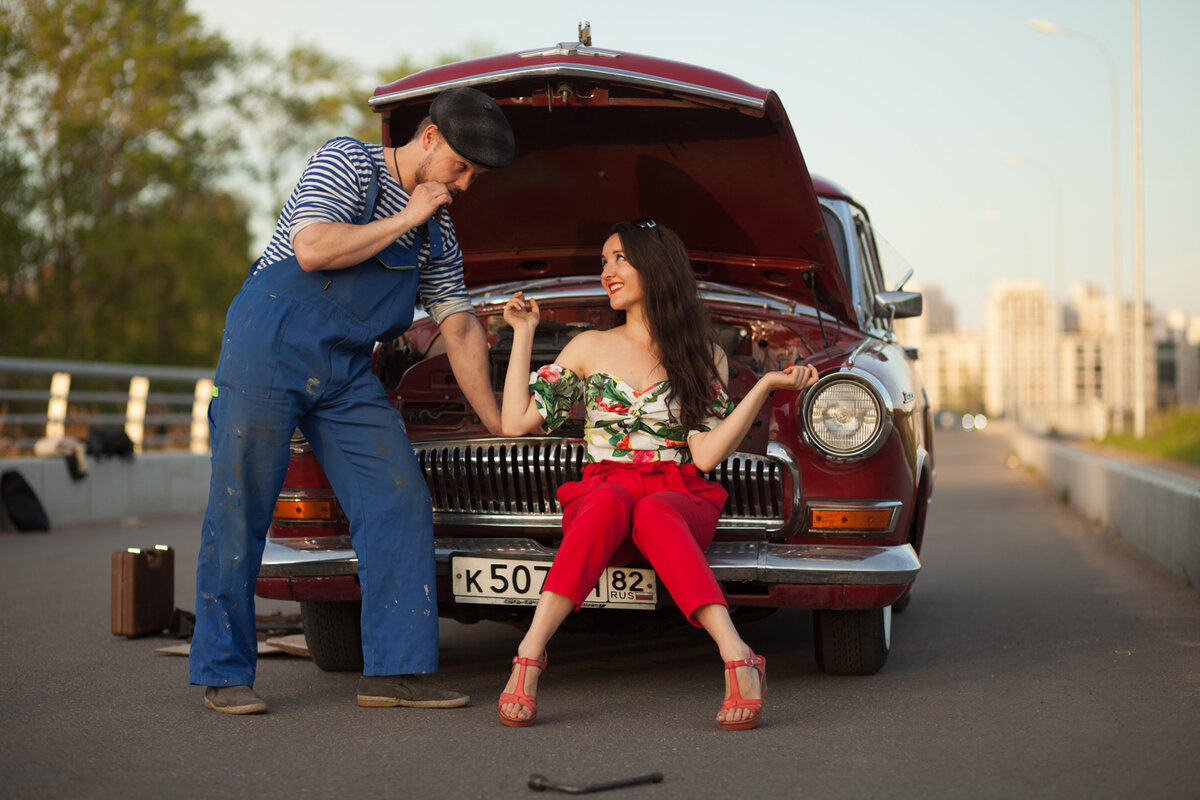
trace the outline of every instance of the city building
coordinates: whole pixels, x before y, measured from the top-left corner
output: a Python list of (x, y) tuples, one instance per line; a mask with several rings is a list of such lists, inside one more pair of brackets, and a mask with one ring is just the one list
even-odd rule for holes
[[(903, 343), (919, 351), (919, 364), (934, 411), (977, 413), (1071, 435), (1099, 437), (1132, 427), (1138, 354), (1131, 331), (1135, 328), (1133, 303), (1121, 303), (1121, 326), (1114, 325), (1117, 306), (1098, 286), (1083, 284), (1071, 286), (1069, 303), (1057, 308), (1040, 280), (995, 282), (989, 297), (983, 331), (954, 331), (954, 310), (936, 287), (924, 287), (925, 313), (920, 318), (897, 321), (895, 330)], [(1148, 324), (1145, 331), (1147, 408), (1200, 403), (1200, 318), (1168, 315), (1157, 334)]]
[(984, 410), (983, 388), (985, 384), (985, 355), (984, 336), (978, 331), (955, 331), (955, 310), (937, 286), (924, 287), (913, 285), (912, 289), (923, 293), (923, 311), (922, 316), (895, 321), (897, 336), (906, 345), (918, 352), (918, 366), (922, 376), (931, 407), (936, 410), (952, 412), (956, 415), (980, 413)]
[(1156, 329), (1157, 407), (1161, 409), (1181, 406), (1200, 407), (1200, 317), (1188, 317), (1181, 312), (1173, 311), (1163, 317)]
[(987, 365), (987, 379), (984, 386), (985, 410), (989, 417), (1002, 417), (1021, 423), (1052, 425), (1060, 385), (1051, 377), (1057, 373), (1055, 342), (1060, 334), (1059, 325), (1042, 283), (1036, 280), (996, 282), (988, 300), (985, 318), (985, 341)]

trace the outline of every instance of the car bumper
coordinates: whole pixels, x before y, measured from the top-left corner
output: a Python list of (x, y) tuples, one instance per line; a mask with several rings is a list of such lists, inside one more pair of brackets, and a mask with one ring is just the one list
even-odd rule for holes
[[(916, 552), (909, 544), (890, 546), (789, 544), (750, 542), (714, 542), (706, 552), (707, 559), (718, 581), (754, 582), (769, 585), (830, 585), (875, 586), (908, 584), (915, 580), (921, 565)], [(357, 558), (349, 544), (331, 549), (312, 549), (311, 540), (267, 541), (259, 578), (291, 578), (357, 575)], [(449, 575), (451, 555), (507, 557), (553, 557), (555, 551), (527, 538), (441, 538), (434, 541), (437, 575)]]

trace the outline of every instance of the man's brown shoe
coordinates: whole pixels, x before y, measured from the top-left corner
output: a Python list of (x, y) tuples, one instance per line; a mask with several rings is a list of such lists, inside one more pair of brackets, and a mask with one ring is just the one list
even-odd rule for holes
[(244, 684), (224, 687), (206, 687), (204, 702), (207, 708), (222, 713), (238, 715), (264, 713), (268, 710), (267, 704), (253, 692), (252, 688)]
[(469, 696), (453, 691), (432, 687), (422, 675), (368, 676), (364, 675), (360, 679), (357, 692), (357, 704), (364, 707), (454, 708), (468, 705)]

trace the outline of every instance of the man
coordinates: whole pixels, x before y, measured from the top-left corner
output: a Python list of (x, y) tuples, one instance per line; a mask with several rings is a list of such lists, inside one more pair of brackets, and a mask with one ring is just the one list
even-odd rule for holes
[(210, 411), (213, 471), (197, 572), (196, 626), (190, 653), (190, 683), (205, 686), (205, 706), (220, 713), (262, 713), (268, 707), (253, 691), (257, 649), (253, 594), (272, 512), (287, 469), (291, 433), (298, 426), (316, 453), (348, 517), (361, 586), (364, 671), (358, 687), (359, 705), (449, 708), (467, 704), (467, 696), (431, 686), (417, 675), (436, 671), (438, 648), (431, 502), (401, 419), (370, 370), (374, 341), (394, 339), (410, 325), (417, 296), (441, 331), (454, 374), (469, 403), (490, 431), (499, 432), (500, 416), (488, 378), (487, 343), (464, 288), (462, 258), (446, 208), (485, 170), (504, 167), (514, 158), (514, 135), (495, 101), (472, 88), (455, 88), (439, 94), (413, 138), (401, 147), (385, 148), (346, 138), (330, 140), (311, 157), (280, 217), (273, 237), (229, 309)]

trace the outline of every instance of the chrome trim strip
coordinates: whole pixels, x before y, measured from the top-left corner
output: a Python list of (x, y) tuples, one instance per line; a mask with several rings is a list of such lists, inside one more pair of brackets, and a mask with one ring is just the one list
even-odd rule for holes
[[(516, 281), (490, 285), (470, 292), (471, 303), (483, 311), (489, 306), (502, 306), (518, 288), (528, 294), (535, 294), (539, 302), (553, 300), (569, 300), (606, 299), (606, 295), (594, 276), (562, 276), (534, 281)], [(771, 312), (793, 316), (803, 314), (816, 318), (818, 312), (825, 322), (837, 323), (839, 319), (825, 311), (819, 312), (810, 305), (762, 292), (743, 290), (725, 284), (701, 281), (698, 284), (700, 296), (706, 301), (723, 303), (764, 312)], [(414, 314), (413, 325), (428, 318), (428, 312), (418, 308)]]
[[(336, 495), (331, 488), (327, 489), (285, 489), (280, 490), (278, 499), (282, 500), (336, 499)], [(297, 450), (302, 453), (311, 452), (311, 446), (305, 443), (302, 448), (297, 446)]]
[[(863, 535), (885, 536), (894, 532), (903, 503), (897, 500), (867, 500), (832, 498), (814, 498), (805, 502), (802, 525), (807, 535), (818, 536)], [(822, 529), (813, 529), (810, 524), (811, 512), (815, 510), (840, 510), (842, 509), (890, 511), (889, 523), (886, 529), (863, 530), (845, 529), (832, 530)]]
[(600, 79), (604, 78), (641, 87), (678, 93), (728, 103), (761, 112), (765, 109), (765, 101), (757, 98), (651, 75), (592, 64), (556, 62), (549, 64), (525, 66), (475, 75), (368, 98), (368, 106), (375, 107), (416, 97), (431, 97), (447, 89), (462, 86), (481, 87), (519, 79), (572, 77)]
[[(746, 542), (715, 542), (705, 554), (718, 581), (747, 581), (784, 585), (888, 585), (909, 583), (915, 579), (921, 567), (917, 554), (909, 544), (893, 546), (811, 545)], [(352, 550), (317, 551), (295, 551), (276, 541), (267, 541), (260, 577), (297, 577), (357, 573), (357, 560)], [(434, 540), (438, 575), (448, 575), (451, 554), (468, 554), (484, 556), (553, 556), (556, 551), (528, 538), (448, 538)]]
[[(476, 306), (504, 305), (515, 291), (522, 290), (528, 295), (536, 296), (539, 301), (553, 300), (607, 298), (606, 294), (594, 276), (562, 276), (534, 281), (513, 281), (489, 286), (471, 293), (472, 304)], [(764, 292), (746, 290), (717, 282), (697, 281), (699, 293), (703, 300), (741, 306), (759, 311), (768, 311), (787, 315), (808, 314), (815, 317), (818, 311), (809, 305)], [(836, 318), (822, 310), (821, 315), (829, 322), (837, 322)]]
[(917, 554), (909, 544), (895, 546), (807, 545), (791, 544), (714, 542), (705, 554), (718, 581), (749, 581), (781, 585), (818, 584), (882, 585), (908, 583), (915, 579), (921, 567)]
[(522, 58), (557, 56), (585, 56), (615, 58), (621, 57), (621, 53), (588, 46), (578, 42), (560, 42), (556, 46), (539, 50), (524, 51), (517, 55)]
[(798, 508), (802, 511), (802, 483), (799, 462), (795, 455), (789, 448), (775, 441), (769, 441), (767, 447), (767, 455), (781, 462), (788, 469), (792, 490), (788, 504), (794, 511), (783, 529), (785, 537), (796, 533), (803, 520), (802, 513), (797, 513)]
[(357, 557), (349, 542), (348, 537), (336, 537), (338, 546), (330, 549), (312, 550), (304, 548), (308, 540), (284, 540), (268, 538), (264, 548), (259, 574), (261, 578), (350, 575), (357, 575)]

